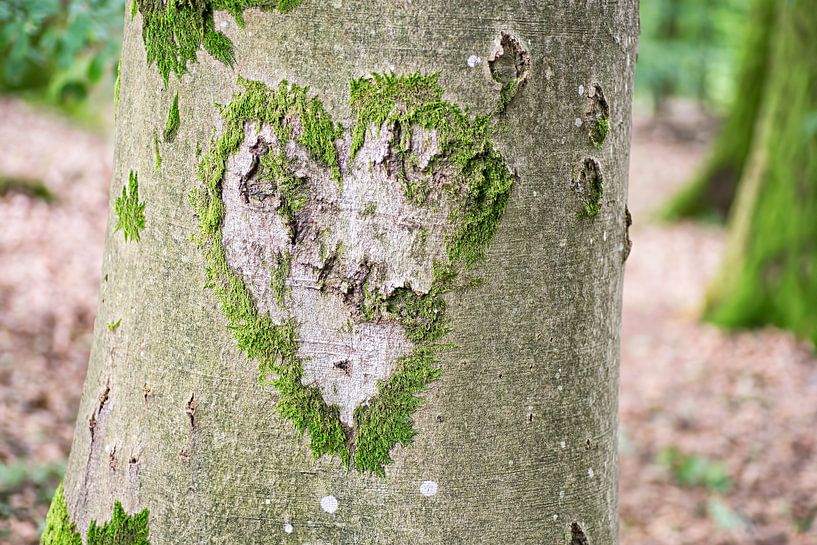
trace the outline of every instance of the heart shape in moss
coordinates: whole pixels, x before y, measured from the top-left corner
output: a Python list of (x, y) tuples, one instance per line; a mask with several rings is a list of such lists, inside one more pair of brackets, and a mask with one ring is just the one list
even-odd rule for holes
[(383, 475), (395, 444), (409, 445), (415, 433), (411, 417), (423, 400), (418, 396), (440, 373), (439, 360), (448, 326), (444, 294), (473, 284), (466, 272), (482, 258), (506, 207), (513, 176), (491, 142), (488, 116), (469, 117), (457, 106), (444, 100), (436, 75), (375, 75), (350, 82), (351, 119), (344, 125), (333, 120), (319, 99), (309, 96), (308, 89), (283, 82), (273, 89), (258, 81), (239, 80), (243, 90), (221, 109), (223, 126), (199, 164), (201, 185), (190, 196), (201, 226), (197, 240), (206, 260), (208, 277), (239, 348), (258, 365), (262, 382), (274, 386), (279, 394), (277, 409), (309, 436), (312, 453), (338, 456), (346, 466)]

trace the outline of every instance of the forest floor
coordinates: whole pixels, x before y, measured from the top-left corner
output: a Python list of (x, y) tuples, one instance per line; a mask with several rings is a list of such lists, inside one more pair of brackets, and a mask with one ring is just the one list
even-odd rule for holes
[[(680, 131), (637, 116), (631, 160), (630, 206), (635, 222), (631, 232), (634, 245), (625, 276), (621, 371), (621, 499), (621, 545), (817, 545), (817, 363), (812, 348), (774, 329), (730, 334), (697, 322), (697, 311), (709, 280), (717, 271), (725, 237), (721, 227), (690, 224), (665, 225), (654, 221), (655, 209), (689, 178), (706, 151), (706, 140), (694, 126)], [(0, 174), (23, 181), (4, 193), (0, 184), (0, 535), (3, 545), (36, 544), (52, 491), (60, 479), (70, 444), (90, 345), (108, 205), (111, 148), (107, 140), (13, 101), (0, 99)], [(32, 196), (39, 188), (19, 190), (31, 180), (41, 180), (53, 198), (51, 202)]]

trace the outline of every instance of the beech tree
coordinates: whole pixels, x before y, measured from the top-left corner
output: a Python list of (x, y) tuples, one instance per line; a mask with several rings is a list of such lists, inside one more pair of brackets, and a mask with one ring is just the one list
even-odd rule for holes
[(762, 109), (771, 61), (772, 37), (775, 33), (775, 20), (779, 2), (772, 0), (754, 0), (751, 5), (742, 57), (736, 80), (736, 92), (722, 128), (713, 145), (712, 151), (696, 176), (680, 193), (669, 202), (662, 215), (668, 220), (689, 218), (726, 220), (733, 204), (739, 182), (746, 171)]
[(501, 2), (250, 0), (136, 0), (126, 22), (117, 98), (115, 162), (110, 219), (94, 343), (67, 473), (49, 514), (42, 543), (206, 543), (467, 544), (615, 543), (617, 539), (617, 388), (622, 270), (630, 247), (626, 195), (632, 81), (638, 27), (637, 2)]
[(774, 3), (774, 24), (769, 44), (768, 74), (754, 138), (738, 188), (730, 219), (728, 246), (721, 273), (711, 287), (706, 304), (705, 317), (715, 323), (729, 327), (752, 327), (769, 324), (790, 330), (802, 338), (817, 342), (817, 313), (812, 302), (817, 300), (817, 221), (817, 60), (804, 52), (813, 50), (817, 40), (817, 12), (812, 1)]

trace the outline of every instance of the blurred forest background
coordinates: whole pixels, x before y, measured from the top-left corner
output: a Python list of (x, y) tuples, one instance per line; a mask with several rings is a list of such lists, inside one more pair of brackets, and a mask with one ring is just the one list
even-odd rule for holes
[[(805, 0), (643, 0), (642, 7), (629, 197), (634, 245), (625, 280), (621, 368), (621, 545), (816, 545), (817, 539), (817, 357), (817, 64), (817, 1)], [(60, 481), (71, 440), (93, 327), (109, 193), (119, 40), (125, 15), (122, 0), (0, 0), (0, 544), (37, 544), (52, 492)]]

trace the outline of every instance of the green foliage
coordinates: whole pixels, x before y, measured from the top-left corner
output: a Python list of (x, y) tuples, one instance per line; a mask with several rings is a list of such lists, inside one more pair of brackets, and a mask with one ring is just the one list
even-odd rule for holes
[(0, 197), (7, 195), (7, 194), (20, 193), (39, 199), (47, 203), (51, 203), (55, 201), (56, 197), (41, 180), (16, 177), (8, 177), (0, 176)]
[(0, 519), (13, 516), (15, 509), (21, 507), (12, 500), (14, 496), (28, 490), (34, 489), (37, 504), (48, 504), (51, 498), (51, 492), (61, 479), (64, 471), (64, 465), (55, 463), (43, 464), (31, 464), (23, 462), (15, 462), (10, 464), (0, 464)]
[(171, 72), (180, 77), (187, 72), (187, 64), (195, 62), (198, 49), (202, 47), (215, 58), (230, 67), (234, 61), (234, 46), (227, 36), (216, 30), (213, 17), (214, 11), (228, 11), (240, 27), (244, 27), (243, 11), (250, 8), (259, 8), (265, 10), (277, 10), (283, 13), (296, 7), (304, 0), (134, 0), (131, 13), (140, 12), (143, 18), (142, 25), (143, 39), (149, 65), (155, 64), (166, 84)]
[(668, 468), (677, 484), (684, 487), (705, 487), (711, 491), (723, 493), (728, 492), (732, 484), (726, 463), (711, 460), (703, 456), (685, 453), (674, 447), (668, 447), (659, 452), (657, 462)]
[(641, 3), (640, 12), (641, 27), (636, 88), (637, 93), (649, 95), (658, 103), (668, 96), (686, 96), (719, 106), (725, 105), (734, 87), (734, 68), (736, 56), (746, 27), (745, 16), (749, 0), (652, 0)]
[[(113, 507), (111, 519), (100, 526), (96, 521), (92, 521), (88, 528), (84, 545), (150, 545), (149, 538), (149, 514), (147, 509), (133, 515), (128, 515), (118, 500)], [(40, 545), (82, 545), (83, 541), (77, 527), (72, 521), (68, 513), (64, 495), (63, 485), (61, 482), (56, 491), (46, 519), (46, 527), (40, 541)]]
[(736, 80), (734, 99), (729, 108), (724, 125), (715, 141), (709, 156), (693, 180), (668, 202), (660, 214), (665, 219), (671, 221), (688, 218), (724, 222), (732, 206), (737, 190), (737, 186), (745, 171), (754, 140), (770, 65), (771, 38), (775, 21), (778, 2), (774, 0), (753, 0), (750, 18), (742, 50), (742, 56)]
[(111, 332), (116, 332), (120, 326), (121, 324), (121, 318), (117, 320), (116, 321), (107, 323), (107, 329)]
[(104, 74), (113, 72), (118, 55), (123, 16), (122, 2), (118, 0), (5, 0), (0, 3), (0, 91), (14, 91), (33, 90), (43, 93), (50, 102), (66, 105), (75, 104), (85, 99), (93, 86), (101, 81)]
[[(335, 454), (348, 466), (382, 475), (391, 450), (396, 443), (408, 444), (414, 435), (411, 417), (422, 402), (419, 395), (439, 374), (440, 340), (447, 330), (443, 294), (453, 287), (461, 267), (469, 268), (481, 259), (503, 213), (513, 179), (502, 158), (488, 140), (488, 117), (469, 118), (456, 106), (443, 101), (436, 75), (409, 75), (378, 74), (350, 82), (350, 98), (353, 114), (351, 155), (356, 154), (364, 142), (369, 125), (396, 124), (401, 135), (408, 135), (413, 125), (436, 131), (441, 155), (426, 168), (453, 167), (452, 192), (462, 197), (462, 204), (450, 213), (453, 233), (447, 243), (447, 261), (434, 265), (434, 282), (430, 294), (418, 295), (408, 289), (398, 290), (387, 299), (376, 288), (364, 284), (361, 310), (367, 320), (394, 319), (401, 323), (415, 346), (413, 352), (400, 360), (393, 375), (379, 383), (376, 396), (355, 410), (355, 435), (348, 435), (340, 420), (338, 407), (326, 405), (319, 388), (302, 384), (303, 366), (297, 355), (297, 324), (287, 321), (275, 325), (268, 316), (259, 313), (247, 285), (227, 265), (221, 234), (224, 216), (221, 186), (229, 157), (237, 150), (245, 136), (245, 124), (270, 126), (282, 147), (294, 137), (293, 120), (298, 119), (298, 141), (340, 181), (340, 164), (335, 142), (342, 137), (342, 126), (334, 122), (318, 100), (307, 98), (307, 89), (284, 82), (272, 89), (260, 82), (238, 79), (245, 90), (220, 110), (225, 125), (220, 136), (212, 139), (209, 152), (203, 156), (198, 170), (205, 187), (192, 190), (191, 201), (199, 219), (199, 234), (196, 239), (206, 259), (208, 284), (213, 289), (239, 348), (258, 363), (262, 383), (274, 386), (280, 394), (277, 409), (302, 432), (308, 432), (313, 455)], [(262, 156), (259, 178), (277, 184), (283, 196), (279, 213), (289, 222), (303, 206), (306, 188), (300, 180), (294, 180), (284, 157), (272, 152)], [(289, 260), (283, 255), (273, 274), (274, 291), (281, 301)], [(400, 143), (398, 152), (407, 153), (407, 145)]]
[(178, 102), (178, 93), (174, 97), (171, 107), (169, 110), (163, 134), (165, 142), (172, 142), (176, 137), (180, 124), (180, 118)]
[(121, 196), (116, 199), (115, 204), (115, 211), (117, 216), (117, 220), (115, 226), (115, 232), (122, 230), (126, 241), (140, 241), (140, 232), (145, 226), (146, 221), (144, 216), (145, 202), (139, 202), (138, 189), (138, 179), (136, 171), (131, 171), (129, 175), (129, 181), (127, 185), (123, 187)]
[(712, 496), (707, 500), (706, 511), (709, 518), (720, 528), (729, 531), (742, 530), (746, 529), (749, 525), (748, 521), (733, 509), (723, 498), (716, 496)]

